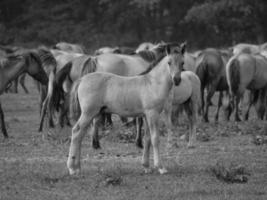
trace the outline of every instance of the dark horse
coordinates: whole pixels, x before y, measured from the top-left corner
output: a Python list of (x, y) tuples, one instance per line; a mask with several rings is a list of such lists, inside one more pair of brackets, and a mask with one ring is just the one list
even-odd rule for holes
[[(47, 85), (48, 81), (47, 75), (46, 74), (42, 67), (42, 64), (37, 54), (33, 52), (28, 52), (21, 55), (13, 56), (11, 56), (1, 59), (0, 64), (0, 74), (1, 78), (0, 79), (1, 83), (0, 88), (0, 94), (2, 94), (6, 88), (8, 84), (19, 76), (24, 73), (27, 73), (35, 79), (42, 83), (43, 85)], [(1, 104), (0, 102), (0, 112), (1, 126), (4, 137), (8, 138), (8, 136), (5, 125), (4, 119), (4, 115)]]
[[(196, 72), (201, 82), (201, 98), (202, 104), (201, 108), (203, 116), (204, 121), (209, 122), (208, 115), (211, 99), (216, 91), (220, 91), (218, 106), (215, 117), (215, 121), (219, 120), (218, 119), (219, 110), (222, 104), (222, 99), (223, 91), (228, 91), (228, 87), (226, 79), (226, 74), (225, 67), (227, 62), (231, 55), (231, 53), (227, 53), (216, 49), (209, 48), (201, 52), (197, 58), (196, 63)], [(206, 104), (204, 98), (204, 91), (205, 87), (207, 89)]]

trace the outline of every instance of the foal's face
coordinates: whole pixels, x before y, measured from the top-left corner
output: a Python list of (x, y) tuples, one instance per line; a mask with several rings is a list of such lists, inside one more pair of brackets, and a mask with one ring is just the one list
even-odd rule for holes
[(170, 51), (168, 63), (170, 71), (170, 73), (172, 77), (173, 81), (176, 86), (181, 82), (181, 72), (184, 71), (184, 60), (185, 44), (183, 44), (179, 46), (181, 47), (174, 47), (169, 50)]

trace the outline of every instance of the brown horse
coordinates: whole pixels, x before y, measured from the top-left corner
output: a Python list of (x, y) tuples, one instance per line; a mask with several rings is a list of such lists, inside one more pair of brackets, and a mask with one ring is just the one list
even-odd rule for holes
[[(203, 51), (202, 51), (198, 57), (197, 56), (196, 65), (196, 73), (199, 77), (201, 82), (201, 98), (202, 104), (201, 108), (203, 116), (204, 121), (207, 122), (209, 121), (208, 117), (208, 113), (211, 100), (211, 99), (216, 91), (226, 91), (228, 90), (228, 86), (226, 80), (225, 64), (226, 58), (224, 58), (222, 54), (219, 50), (213, 49), (207, 49)], [(219, 103), (218, 104), (219, 106), (216, 113), (215, 119), (217, 122), (218, 118), (218, 115), (219, 109), (221, 105), (222, 93), (220, 93)], [(204, 97), (204, 91), (205, 87), (207, 90), (206, 102), (205, 104)]]
[[(38, 55), (37, 55), (33, 52), (29, 52), (19, 56), (10, 56), (0, 62), (0, 77), (1, 75), (0, 82), (1, 80), (0, 94), (2, 94), (6, 88), (9, 83), (15, 79), (20, 75), (23, 73), (27, 73), (35, 79), (41, 82), (43, 85), (47, 85), (48, 81), (48, 80), (47, 76), (42, 67), (42, 64), (40, 60)], [(1, 104), (0, 105), (0, 112), (1, 124), (3, 135), (7, 138), (8, 136), (5, 125), (4, 119), (4, 115)]]

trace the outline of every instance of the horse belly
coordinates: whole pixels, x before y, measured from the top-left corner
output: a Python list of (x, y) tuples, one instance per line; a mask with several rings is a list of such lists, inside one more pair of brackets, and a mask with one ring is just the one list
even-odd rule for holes
[(117, 114), (121, 116), (138, 116), (143, 114), (143, 109), (142, 102), (140, 98), (139, 94), (135, 94), (138, 92), (132, 91), (128, 91), (130, 90), (123, 91), (123, 89), (121, 89), (121, 90), (109, 92), (109, 95), (105, 97), (106, 101), (106, 105), (107, 107), (106, 112)]
[(178, 105), (183, 103), (189, 99), (192, 93), (192, 87), (188, 80), (186, 79), (182, 79), (181, 84), (180, 82), (179, 86), (176, 86), (172, 89), (174, 89), (174, 93), (173, 104), (178, 104)]

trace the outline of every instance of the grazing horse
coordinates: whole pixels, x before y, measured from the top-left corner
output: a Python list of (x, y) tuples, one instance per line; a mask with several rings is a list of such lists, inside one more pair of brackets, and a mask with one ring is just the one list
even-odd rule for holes
[[(20, 75), (23, 73), (27, 73), (35, 79), (39, 81), (44, 85), (47, 85), (48, 81), (48, 79), (42, 67), (42, 64), (39, 58), (35, 53), (31, 52), (24, 54), (20, 56), (10, 56), (6, 58), (6, 60), (0, 62), (0, 77), (1, 75), (0, 82), (1, 80), (0, 94), (2, 94), (6, 88), (9, 83), (15, 79)], [(1, 124), (3, 135), (7, 138), (8, 136), (5, 125), (4, 119), (4, 115), (1, 104), (0, 102), (0, 112)]]
[[(200, 79), (201, 83), (201, 100), (202, 104), (201, 108), (203, 116), (203, 120), (207, 122), (209, 121), (208, 117), (208, 113), (211, 100), (211, 99), (216, 91), (223, 91), (228, 90), (227, 82), (226, 81), (225, 64), (224, 59), (221, 52), (219, 50), (213, 49), (207, 49), (203, 51), (202, 51), (198, 57), (197, 56), (196, 65), (196, 73)], [(204, 89), (207, 88), (207, 91), (206, 102), (205, 104), (204, 97)], [(215, 118), (216, 122), (218, 118), (218, 114), (216, 114)], [(217, 105), (221, 105), (220, 101)], [(219, 112), (219, 108), (218, 107), (217, 113)], [(219, 99), (219, 101), (222, 97), (222, 95)], [(204, 109), (205, 106), (205, 111)]]
[(71, 94), (71, 111), (74, 117), (79, 118), (72, 130), (72, 135), (67, 165), (70, 174), (75, 174), (80, 172), (81, 143), (86, 132), (91, 123), (93, 123), (92, 130), (97, 128), (96, 118), (102, 113), (112, 113), (127, 117), (134, 117), (141, 116), (146, 118), (146, 122), (150, 130), (146, 132), (142, 163), (148, 173), (149, 167), (149, 150), (152, 142), (154, 157), (154, 166), (158, 169), (161, 174), (168, 172), (162, 164), (159, 153), (159, 143), (158, 122), (159, 116), (163, 109), (166, 100), (172, 88), (173, 84), (178, 85), (181, 80), (180, 76), (184, 59), (183, 55), (185, 50), (183, 46), (166, 45), (166, 49), (168, 56), (162, 60), (151, 64), (149, 69), (142, 75), (130, 77), (120, 76), (110, 73), (96, 72), (85, 75), (74, 84)]
[(84, 54), (85, 52), (82, 46), (77, 44), (73, 44), (64, 42), (60, 42), (58, 43), (52, 48), (57, 49), (71, 53), (77, 53)]
[[(231, 58), (227, 64), (226, 68), (226, 72), (227, 82), (229, 86), (230, 92), (230, 107), (235, 107), (235, 121), (240, 121), (238, 110), (238, 104), (246, 89), (248, 89), (252, 91), (256, 91), (261, 93), (255, 97), (254, 101), (251, 101), (246, 114), (247, 115), (250, 107), (253, 103), (255, 103), (258, 98), (263, 99), (265, 98), (259, 95), (265, 95), (265, 92), (261, 92), (259, 91), (266, 91), (267, 87), (267, 59), (263, 56), (259, 54), (254, 55), (245, 53), (241, 53), (236, 55)], [(263, 103), (266, 105), (266, 102)], [(248, 116), (245, 116), (246, 119)]]

